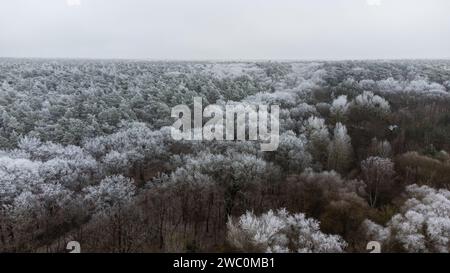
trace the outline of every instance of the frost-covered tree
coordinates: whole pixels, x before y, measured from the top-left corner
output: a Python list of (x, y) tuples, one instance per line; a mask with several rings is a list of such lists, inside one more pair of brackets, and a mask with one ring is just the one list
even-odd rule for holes
[(179, 167), (169, 175), (163, 174), (153, 179), (152, 184), (160, 185), (164, 188), (176, 187), (180, 187), (185, 186), (185, 188), (190, 188), (195, 191), (199, 191), (204, 188), (207, 188), (215, 184), (213, 180), (209, 175), (203, 173), (198, 169), (196, 165), (192, 164), (186, 164), (185, 166)]
[(91, 186), (85, 189), (86, 193), (85, 199), (92, 204), (95, 210), (100, 213), (104, 212), (108, 212), (115, 209), (120, 209), (125, 206), (132, 202), (132, 198), (136, 193), (136, 188), (134, 185), (132, 180), (119, 175), (120, 176), (113, 176), (107, 177), (101, 181), (99, 185), (95, 186)]
[(333, 101), (331, 106), (330, 111), (331, 116), (335, 122), (345, 122), (347, 113), (350, 105), (347, 99), (347, 96), (343, 95), (341, 95)]
[(129, 169), (130, 163), (127, 154), (118, 152), (119, 151), (112, 150), (103, 157), (102, 162), (104, 165), (105, 169), (108, 174), (123, 174), (127, 173), (128, 167)]
[(37, 187), (42, 183), (42, 179), (39, 175), (40, 162), (34, 162), (28, 159), (18, 158), (12, 158), (5, 156), (0, 156), (0, 205), (11, 204), (17, 196), (24, 192), (31, 191)]
[(80, 191), (86, 186), (92, 183), (102, 173), (99, 169), (98, 162), (81, 148), (73, 145), (64, 146), (50, 142), (43, 143), (38, 138), (26, 136), (20, 139), (18, 145), (19, 149), (23, 154), (22, 156), (37, 162), (41, 163), (39, 167), (39, 175), (45, 183), (61, 184), (70, 190)]
[(367, 113), (367, 115), (375, 115), (378, 117), (383, 117), (389, 113), (390, 113), (390, 105), (388, 101), (381, 97), (369, 91), (366, 91), (359, 95), (351, 102), (350, 107), (354, 110), (353, 114), (358, 113)]
[(277, 163), (290, 173), (300, 173), (306, 168), (310, 166), (312, 159), (311, 155), (307, 150), (307, 142), (306, 138), (302, 135), (298, 138), (293, 131), (287, 131), (280, 136), (278, 149), (274, 152), (273, 161)]
[(334, 132), (333, 138), (328, 147), (328, 168), (342, 173), (349, 169), (353, 160), (353, 149), (351, 143), (351, 139), (347, 132), (346, 126), (340, 123), (337, 123)]
[(380, 241), (389, 251), (424, 252), (450, 252), (450, 192), (444, 189), (438, 190), (425, 186), (410, 185), (406, 190), (408, 198), (401, 208), (400, 212), (392, 217), (385, 227), (379, 225), (367, 219), (363, 225), (369, 238)]
[(294, 107), (288, 108), (282, 108), (280, 111), (280, 120), (281, 128), (284, 128), (286, 130), (291, 130), (297, 133), (302, 132), (303, 127), (305, 119), (309, 119), (312, 116), (318, 115), (317, 110), (315, 106), (304, 103), (300, 103)]
[(146, 169), (153, 164), (160, 164), (163, 160), (167, 159), (169, 154), (167, 150), (166, 144), (169, 138), (169, 131), (163, 129), (154, 131), (150, 129), (147, 125), (140, 123), (133, 123), (116, 133), (111, 135), (99, 137), (87, 140), (84, 145), (85, 149), (96, 158), (100, 159), (104, 164), (107, 171), (112, 174), (117, 174), (120, 170), (126, 175), (130, 175), (138, 181), (142, 182), (146, 180)]
[(67, 188), (76, 191), (81, 191), (85, 187), (93, 183), (97, 178), (100, 173), (98, 170), (98, 164), (91, 156), (85, 156), (81, 158), (66, 159), (58, 157), (45, 162), (39, 167), (39, 173), (46, 183), (59, 183), (63, 185)]
[[(101, 249), (106, 249), (115, 252), (130, 252), (132, 246), (136, 244), (138, 234), (134, 233), (140, 223), (136, 215), (138, 213), (134, 204), (136, 193), (136, 188), (133, 180), (119, 175), (120, 176), (109, 176), (102, 180), (99, 185), (89, 187), (85, 189), (86, 193), (84, 197), (85, 205), (92, 216), (89, 221), (84, 227), (87, 231), (86, 237), (95, 239), (94, 248), (101, 244)], [(146, 231), (151, 230), (152, 227), (148, 227)]]
[(444, 95), (448, 95), (446, 88), (442, 85), (438, 83), (433, 82), (431, 83), (428, 81), (421, 79), (417, 79), (408, 83), (406, 87), (405, 86), (405, 91), (407, 92), (421, 94), (419, 93), (429, 94), (427, 95), (433, 94), (440, 95), (440, 94)]
[(393, 192), (394, 182), (394, 174), (395, 176), (394, 163), (390, 159), (378, 157), (370, 157), (365, 160), (361, 162), (361, 168), (363, 179), (366, 184), (366, 190), (368, 194), (369, 203), (371, 207), (374, 207), (380, 203), (380, 198), (381, 200), (387, 195)]
[(297, 252), (304, 253), (343, 252), (347, 244), (339, 235), (329, 235), (325, 234), (320, 231), (320, 224), (317, 220), (310, 218), (301, 213), (295, 214), (289, 214), (284, 208), (276, 211), (269, 210), (268, 212), (258, 216), (248, 211), (236, 220), (230, 218), (227, 225), (228, 229), (228, 233), (227, 237), (231, 246), (241, 251), (254, 252)]
[(308, 150), (312, 155), (315, 161), (323, 165), (326, 164), (328, 157), (328, 147), (330, 144), (330, 135), (326, 124), (324, 119), (313, 116), (306, 120), (304, 127), (305, 128), (304, 132), (308, 140)]
[[(64, 210), (69, 208), (71, 206), (71, 202), (76, 203), (75, 197), (71, 191), (66, 189), (62, 185), (46, 184), (41, 184), (32, 191), (24, 191), (15, 199), (13, 205), (15, 219), (22, 223), (22, 225), (26, 223), (27, 228), (37, 228), (36, 221), (44, 223), (52, 221), (59, 225), (58, 221), (63, 219), (51, 219), (54, 218), (60, 218), (67, 217), (69, 222), (71, 215), (68, 214), (64, 215)], [(43, 226), (40, 228), (49, 228), (44, 226)]]
[[(225, 206), (225, 213), (230, 214), (235, 204), (236, 199), (243, 190), (250, 187), (267, 185), (280, 178), (280, 170), (275, 165), (253, 155), (243, 153), (229, 152), (224, 155), (220, 154), (212, 154), (208, 152), (203, 152), (196, 156), (188, 156), (185, 160), (185, 165), (183, 168), (187, 171), (195, 170), (194, 177), (202, 177), (201, 181), (213, 181), (220, 189), (224, 190)], [(204, 179), (205, 177), (200, 175), (205, 175), (210, 178)], [(182, 179), (177, 180), (182, 182)]]

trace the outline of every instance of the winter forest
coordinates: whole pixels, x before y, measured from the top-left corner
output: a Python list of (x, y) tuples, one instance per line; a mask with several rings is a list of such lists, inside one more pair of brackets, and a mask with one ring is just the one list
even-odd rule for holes
[[(139, 61), (12, 59), (0, 59), (0, 252), (64, 252), (68, 241), (79, 241), (83, 252), (365, 252), (368, 241), (379, 241), (383, 252), (450, 252), (450, 61), (419, 61), (215, 62), (155, 62)], [(204, 104), (223, 104), (229, 102), (244, 102), (280, 106), (280, 141), (277, 151), (262, 152), (257, 141), (175, 141), (170, 137), (171, 107), (180, 104), (192, 105), (193, 97), (202, 97)]]

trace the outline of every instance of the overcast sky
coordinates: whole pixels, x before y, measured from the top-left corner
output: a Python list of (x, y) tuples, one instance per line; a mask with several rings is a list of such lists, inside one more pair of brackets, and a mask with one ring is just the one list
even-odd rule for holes
[(450, 0), (444, 0), (0, 0), (0, 57), (46, 57), (156, 59), (198, 60), (211, 59), (383, 59), (416, 58), (450, 58)]

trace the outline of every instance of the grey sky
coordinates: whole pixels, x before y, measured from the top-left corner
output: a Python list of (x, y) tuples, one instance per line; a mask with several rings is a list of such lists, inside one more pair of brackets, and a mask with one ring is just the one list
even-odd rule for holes
[(450, 0), (444, 0), (0, 0), (0, 57), (46, 57), (101, 58), (168, 59), (368, 59), (413, 58), (450, 58)]

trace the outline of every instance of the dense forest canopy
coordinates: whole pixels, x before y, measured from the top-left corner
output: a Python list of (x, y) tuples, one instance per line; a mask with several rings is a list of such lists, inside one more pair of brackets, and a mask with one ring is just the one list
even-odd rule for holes
[[(174, 251), (365, 252), (367, 241), (376, 240), (382, 243), (383, 251), (416, 252), (450, 252), (450, 61), (420, 61), (258, 62), (166, 62), (86, 60), (0, 59), (0, 251), (34, 252), (63, 251), (68, 240), (78, 240), (85, 251), (131, 252), (135, 251), (166, 252)], [(280, 145), (275, 152), (261, 152), (258, 143), (250, 141), (175, 141), (170, 137), (171, 107), (180, 104), (192, 105), (194, 97), (201, 97), (204, 104), (221, 104), (232, 101), (280, 106)]]

